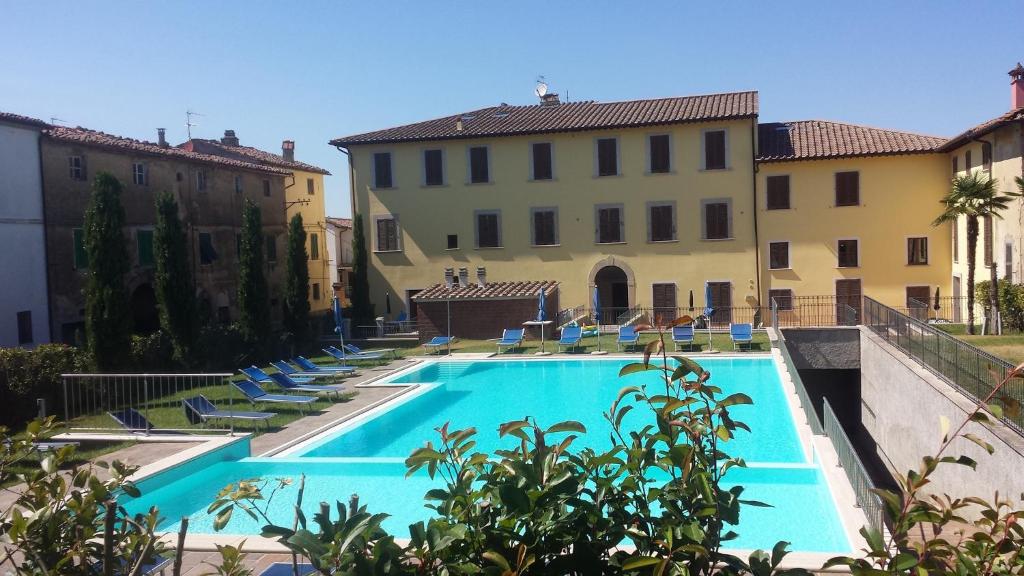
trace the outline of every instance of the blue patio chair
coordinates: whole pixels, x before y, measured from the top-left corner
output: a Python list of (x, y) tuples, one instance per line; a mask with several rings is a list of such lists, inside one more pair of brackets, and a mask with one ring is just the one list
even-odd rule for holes
[(175, 434), (179, 432), (169, 430), (163, 430), (155, 428), (143, 415), (135, 409), (131, 408), (127, 408), (107, 413), (123, 428), (137, 434)]
[(558, 350), (560, 353), (563, 346), (567, 348), (576, 348), (580, 345), (582, 338), (582, 327), (578, 326), (565, 326), (561, 332), (560, 338), (557, 344)]
[(629, 348), (630, 347), (635, 347), (639, 341), (639, 336), (636, 332), (634, 326), (620, 326), (619, 328), (617, 342), (616, 340), (617, 349), (621, 351), (623, 347)]
[(285, 390), (310, 393), (328, 393), (337, 395), (346, 388), (340, 384), (332, 385), (323, 385), (298, 383), (287, 375), (280, 373), (275, 373), (270, 375), (273, 382)]
[(305, 371), (309, 373), (327, 373), (329, 374), (350, 373), (354, 372), (355, 368), (348, 366), (321, 366), (302, 356), (297, 356), (291, 360)]
[(368, 360), (374, 360), (382, 358), (383, 354), (369, 353), (354, 354), (348, 351), (339, 349), (334, 346), (329, 346), (321, 349), (326, 353), (343, 362), (349, 361)]
[(284, 395), (267, 394), (257, 383), (250, 380), (244, 380), (231, 383), (253, 403), (262, 402), (296, 404), (301, 412), (303, 406), (309, 405), (318, 399), (310, 396)]
[(191, 398), (183, 399), (182, 402), (186, 417), (192, 424), (205, 424), (207, 420), (222, 419), (233, 419), (267, 423), (276, 414), (268, 412), (235, 411), (231, 410), (220, 410), (202, 394)]
[(672, 331), (672, 340), (676, 351), (679, 351), (681, 345), (685, 345), (689, 349), (693, 348), (695, 334), (693, 324), (688, 324), (686, 325), (681, 325), (673, 326)]
[(347, 342), (344, 346), (346, 353), (353, 355), (367, 357), (383, 356), (390, 353), (392, 357), (397, 358), (397, 349), (393, 348), (377, 348), (369, 350), (364, 350), (354, 345)]
[[(293, 379), (300, 378), (312, 378), (312, 379), (336, 376), (342, 373), (342, 371), (334, 371), (330, 372), (318, 371), (301, 371), (286, 362), (282, 360), (280, 361), (272, 361), (271, 365), (278, 369), (278, 371), (289, 376)], [(356, 369), (353, 367), (348, 367), (350, 372)]]
[[(240, 369), (240, 372), (255, 382), (260, 383), (270, 383), (272, 380), (269, 374), (254, 365), (249, 367)], [(293, 379), (299, 383), (308, 383), (313, 381), (313, 378), (309, 377), (297, 377)]]
[[(143, 563), (139, 572), (140, 576), (149, 576), (157, 574), (163, 575), (166, 569), (172, 565), (172, 557), (154, 554), (148, 562)], [(134, 559), (115, 559), (114, 574), (125, 574), (130, 573), (134, 563)], [(99, 575), (104, 573), (102, 562), (94, 562), (89, 565), (89, 572)]]
[(730, 326), (730, 337), (734, 345), (734, 350), (742, 349), (742, 346), (746, 345), (749, 349), (752, 343), (752, 332), (753, 328), (751, 323), (732, 323)]
[(509, 349), (518, 348), (522, 346), (524, 335), (524, 329), (504, 329), (501, 338), (496, 340), (497, 350), (499, 354), (503, 346)]
[(441, 348), (449, 345), (455, 341), (455, 337), (445, 336), (435, 336), (429, 341), (423, 344), (423, 346), (428, 353), (432, 348), (436, 353), (440, 353)]
[[(276, 562), (271, 564), (260, 573), (259, 576), (293, 576), (295, 573), (292, 562)], [(306, 576), (317, 572), (314, 566), (308, 563), (298, 563), (298, 576)]]

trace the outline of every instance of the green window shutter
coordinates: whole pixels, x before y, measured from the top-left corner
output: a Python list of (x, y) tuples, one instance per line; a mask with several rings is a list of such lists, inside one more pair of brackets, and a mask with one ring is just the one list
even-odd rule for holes
[(73, 229), (74, 255), (74, 264), (75, 268), (81, 270), (88, 269), (88, 256), (85, 247), (84, 230), (80, 228)]
[(153, 241), (153, 231), (149, 230), (137, 230), (138, 262), (140, 266), (151, 266), (154, 264)]

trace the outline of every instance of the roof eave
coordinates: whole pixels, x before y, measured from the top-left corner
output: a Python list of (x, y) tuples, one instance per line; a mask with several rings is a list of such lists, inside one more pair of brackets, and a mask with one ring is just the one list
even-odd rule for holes
[(832, 160), (839, 159), (872, 157), (936, 154), (941, 153), (941, 150), (937, 149), (893, 152), (881, 152), (829, 155), (806, 156), (800, 157), (767, 157), (759, 158), (755, 161), (760, 164), (769, 163), (798, 162), (807, 161)]

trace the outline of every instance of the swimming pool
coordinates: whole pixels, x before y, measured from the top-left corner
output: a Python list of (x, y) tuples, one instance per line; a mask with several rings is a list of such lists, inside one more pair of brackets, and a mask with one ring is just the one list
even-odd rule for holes
[[(212, 533), (213, 517), (204, 511), (218, 490), (229, 483), (244, 479), (306, 476), (304, 507), (310, 517), (320, 501), (346, 500), (356, 493), (371, 511), (392, 514), (383, 527), (403, 538), (410, 523), (430, 517), (422, 496), (438, 483), (420, 472), (406, 479), (403, 461), (412, 450), (438, 438), (434, 429), (448, 421), (451, 428), (476, 427), (479, 451), (493, 452), (511, 439), (498, 439), (498, 424), (530, 416), (544, 426), (565, 420), (579, 420), (589, 430), (573, 446), (610, 449), (609, 426), (602, 416), (620, 389), (629, 384), (659, 385), (653, 372), (618, 378), (620, 367), (634, 360), (618, 359), (492, 359), (468, 362), (431, 361), (374, 384), (411, 386), (412, 392), (272, 457), (229, 459), (160, 473), (139, 483), (144, 496), (125, 505), (130, 513), (156, 505), (166, 519), (159, 527), (171, 531), (181, 516), (190, 516), (191, 531)], [(736, 439), (725, 446), (730, 454), (746, 459), (750, 468), (731, 470), (727, 480), (745, 486), (744, 496), (773, 504), (773, 508), (744, 508), (735, 549), (768, 548), (782, 538), (792, 543), (791, 549), (808, 552), (851, 552), (831, 491), (805, 437), (799, 433), (773, 358), (748, 356), (698, 359), (725, 394), (741, 391), (752, 397), (754, 405), (731, 408), (733, 417), (748, 424), (753, 432), (738, 431)], [(281, 523), (290, 524), (296, 486), (282, 490), (272, 503), (271, 516)], [(262, 523), (237, 513), (223, 532), (231, 534), (257, 534)], [(625, 427), (640, 426), (644, 411), (636, 410), (626, 417)]]

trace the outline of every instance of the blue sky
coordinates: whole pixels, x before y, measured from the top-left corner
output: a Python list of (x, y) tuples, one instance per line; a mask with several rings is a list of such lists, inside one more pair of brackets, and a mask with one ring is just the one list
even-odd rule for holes
[(193, 136), (213, 138), (233, 128), (243, 143), (277, 152), (283, 139), (295, 139), (297, 158), (330, 169), (327, 205), (329, 215), (349, 215), (347, 171), (342, 154), (326, 144), (330, 138), (464, 111), (497, 103), (532, 104), (535, 78), (544, 74), (553, 90), (573, 100), (618, 100), (759, 89), (762, 121), (822, 118), (948, 136), (1009, 109), (1008, 71), (1024, 54), (1019, 25), (1024, 19), (1024, 1), (1006, 0), (975, 3), (945, 1), (671, 2), (340, 2), (196, 1), (4, 2), (5, 32), (0, 38), (0, 109), (153, 141), (157, 127), (166, 127), (173, 143), (185, 140), (185, 110), (201, 112)]

